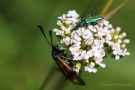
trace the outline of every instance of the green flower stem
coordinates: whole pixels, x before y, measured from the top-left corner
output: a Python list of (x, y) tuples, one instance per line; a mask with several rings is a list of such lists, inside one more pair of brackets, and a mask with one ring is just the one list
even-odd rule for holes
[[(39, 90), (45, 90), (46, 87), (49, 81), (55, 74), (57, 70), (58, 69), (54, 69), (56, 68), (56, 63), (54, 63), (50, 69), (49, 72), (45, 78)], [(55, 86), (54, 84), (52, 88), (52, 89), (49, 90), (63, 90), (63, 89), (66, 84), (67, 79), (66, 79), (62, 73), (61, 74), (56, 82)]]
[(67, 78), (61, 73), (58, 79), (54, 85), (53, 84), (52, 89), (49, 90), (64, 90), (65, 87), (67, 83)]
[(55, 70), (56, 66), (56, 63), (54, 63), (50, 69), (49, 72), (43, 82), (39, 90), (45, 90), (46, 87), (49, 81), (53, 76), (54, 74), (55, 76), (56, 68)]

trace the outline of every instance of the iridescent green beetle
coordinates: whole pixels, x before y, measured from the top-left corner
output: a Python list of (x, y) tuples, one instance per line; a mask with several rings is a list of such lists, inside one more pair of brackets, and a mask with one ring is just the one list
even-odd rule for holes
[(80, 27), (86, 25), (87, 27), (88, 24), (95, 25), (97, 24), (97, 21), (99, 21), (103, 19), (103, 17), (101, 16), (93, 16), (91, 13), (90, 16), (89, 14), (87, 18), (83, 18), (77, 23), (76, 27)]

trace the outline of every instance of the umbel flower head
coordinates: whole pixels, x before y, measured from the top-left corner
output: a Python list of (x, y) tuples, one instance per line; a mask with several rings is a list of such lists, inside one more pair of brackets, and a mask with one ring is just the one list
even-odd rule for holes
[[(126, 47), (126, 46), (130, 41), (129, 39), (125, 39), (126, 34), (125, 32), (121, 33), (120, 34), (121, 29), (120, 27), (114, 28), (113, 27), (110, 23), (109, 25), (109, 21), (105, 20), (104, 19), (100, 21), (95, 25), (88, 24), (80, 27), (77, 27), (78, 22), (81, 22), (81, 18), (79, 18), (79, 14), (74, 10), (70, 10), (67, 14), (63, 14), (63, 15), (58, 17), (57, 26), (58, 24), (59, 28), (54, 28), (53, 30), (60, 39), (60, 43), (64, 43), (65, 45), (69, 47), (69, 51), (71, 52), (72, 60), (77, 62), (78, 63), (84, 64), (85, 68), (85, 71), (91, 72), (95, 72), (94, 73), (98, 70), (94, 67), (100, 66), (104, 68), (105, 68), (106, 65), (103, 63), (103, 59), (107, 56), (109, 55), (109, 56), (118, 60), (122, 57), (126, 55), (130, 55), (129, 51), (128, 53)], [(77, 68), (79, 68), (82, 66), (80, 65), (81, 66)]]

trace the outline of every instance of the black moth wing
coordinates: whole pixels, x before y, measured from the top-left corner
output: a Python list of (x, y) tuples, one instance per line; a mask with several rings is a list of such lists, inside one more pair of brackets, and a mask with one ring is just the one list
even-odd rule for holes
[(76, 75), (75, 70), (74, 72), (70, 66), (69, 66), (65, 60), (62, 59), (64, 58), (58, 58), (56, 61), (60, 69), (65, 76), (71, 81), (72, 81), (72, 83), (79, 85), (85, 85), (85, 83), (80, 77)]
[(55, 60), (63, 74), (71, 81), (75, 84), (80, 85), (85, 85), (85, 83), (80, 77), (80, 75), (78, 75), (79, 73), (75, 71), (73, 71), (73, 67), (74, 67), (73, 63), (69, 60), (67, 56), (64, 52), (64, 50), (62, 50), (57, 46), (59, 45), (53, 45), (52, 40), (52, 35), (51, 31), (49, 32), (51, 40), (51, 42), (49, 42), (44, 32), (42, 27), (40, 26), (38, 26), (40, 29), (45, 38), (48, 43), (52, 48), (52, 56), (54, 60)]

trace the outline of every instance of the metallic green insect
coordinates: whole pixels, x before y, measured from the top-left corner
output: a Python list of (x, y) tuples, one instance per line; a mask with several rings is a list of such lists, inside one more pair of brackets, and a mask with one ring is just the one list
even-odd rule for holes
[(99, 21), (103, 19), (103, 17), (101, 16), (93, 16), (91, 13), (90, 16), (89, 14), (87, 18), (83, 18), (80, 20), (81, 21), (77, 23), (76, 27), (80, 27), (86, 25), (87, 27), (88, 24), (95, 25), (97, 24), (97, 21)]

